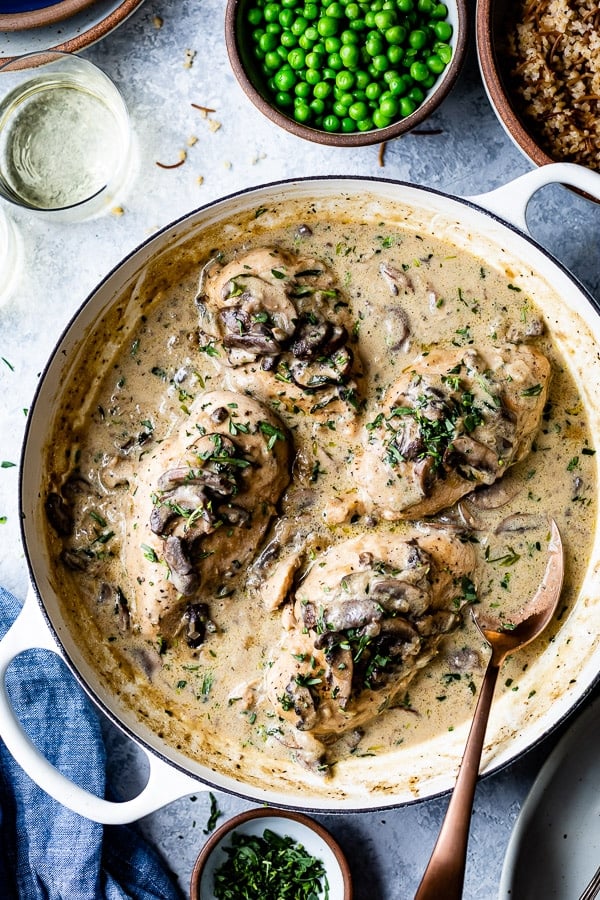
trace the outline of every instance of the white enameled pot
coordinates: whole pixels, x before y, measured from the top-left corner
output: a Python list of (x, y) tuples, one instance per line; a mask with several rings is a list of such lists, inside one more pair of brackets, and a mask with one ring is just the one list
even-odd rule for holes
[[(353, 208), (377, 221), (392, 222), (400, 213), (403, 222), (448, 240), (521, 279), (545, 313), (553, 337), (576, 382), (584, 402), (596, 447), (600, 445), (600, 410), (595, 393), (600, 380), (600, 317), (592, 297), (561, 264), (528, 236), (525, 218), (528, 203), (536, 190), (550, 183), (568, 184), (600, 200), (600, 175), (571, 164), (556, 164), (533, 170), (496, 191), (477, 197), (457, 198), (427, 188), (385, 180), (336, 177), (301, 179), (249, 189), (201, 208), (161, 231), (118, 265), (88, 298), (64, 332), (45, 369), (29, 416), (21, 463), (20, 494), (23, 539), (32, 586), (20, 616), (0, 644), (0, 736), (27, 773), (48, 793), (78, 813), (101, 823), (120, 823), (135, 820), (186, 794), (205, 789), (225, 790), (265, 804), (323, 812), (350, 812), (397, 806), (445, 793), (452, 787), (469, 723), (439, 740), (377, 760), (358, 759), (343, 791), (311, 794), (310, 786), (287, 792), (269, 783), (220, 774), (172, 747), (124, 706), (120, 698), (105, 685), (79, 647), (77, 639), (63, 615), (44, 536), (47, 527), (41, 495), (44, 478), (42, 449), (48, 440), (49, 422), (58, 405), (83, 340), (101, 317), (128, 291), (128, 312), (135, 314), (136, 287), (149, 263), (201, 235), (205, 229), (258, 208), (281, 205), (282, 197), (317, 205), (325, 211), (330, 204), (352, 216)], [(150, 766), (149, 781), (137, 798), (117, 804), (94, 796), (65, 779), (36, 751), (17, 721), (6, 693), (5, 672), (11, 661), (24, 650), (41, 647), (59, 652), (97, 706), (147, 752)], [(492, 773), (513, 760), (551, 731), (588, 693), (600, 672), (600, 531), (598, 527), (584, 582), (576, 603), (548, 649), (523, 677), (523, 689), (517, 697), (509, 692), (493, 705), (482, 771)], [(536, 704), (523, 703), (530, 677), (536, 679)]]

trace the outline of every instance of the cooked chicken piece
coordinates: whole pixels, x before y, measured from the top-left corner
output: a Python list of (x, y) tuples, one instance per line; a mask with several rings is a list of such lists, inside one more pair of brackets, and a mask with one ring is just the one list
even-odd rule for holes
[(315, 413), (327, 406), (327, 415), (337, 412), (353, 416), (357, 402), (356, 377), (359, 373), (357, 361), (350, 345), (352, 322), (347, 304), (328, 267), (320, 260), (298, 257), (278, 248), (267, 247), (249, 251), (223, 266), (213, 259), (204, 267), (197, 300), (200, 313), (200, 345), (210, 351), (211, 359), (221, 371), (226, 367), (229, 383), (266, 401), (275, 399), (290, 406)]
[(390, 520), (405, 518), (414, 519), (433, 514), (451, 505), (479, 485), (490, 485), (529, 453), (540, 423), (546, 400), (551, 366), (543, 354), (532, 346), (507, 344), (499, 348), (434, 350), (417, 358), (400, 380), (391, 386), (383, 400), (381, 413), (366, 428), (364, 440), (365, 451), (358, 467), (357, 478), (363, 508)]
[(404, 694), (411, 679), (432, 659), (443, 636), (458, 624), (461, 607), (475, 596), (471, 577), (475, 568), (475, 555), (471, 545), (441, 531), (413, 529), (407, 534), (371, 533), (342, 542), (315, 560), (296, 592), (279, 644), (266, 675), (265, 694), (278, 715), (299, 731), (308, 733), (325, 743), (370, 721)]
[(130, 581), (135, 587), (135, 597), (127, 597), (132, 620), (144, 634), (166, 636), (182, 632), (192, 647), (202, 642), (204, 632), (212, 627), (208, 608), (211, 598), (228, 596), (227, 582), (254, 554), (276, 510), (278, 500), (289, 481), (290, 441), (284, 426), (270, 410), (251, 398), (227, 391), (213, 391), (197, 398), (180, 430), (142, 456), (130, 481), (131, 508), (127, 519), (124, 558)]

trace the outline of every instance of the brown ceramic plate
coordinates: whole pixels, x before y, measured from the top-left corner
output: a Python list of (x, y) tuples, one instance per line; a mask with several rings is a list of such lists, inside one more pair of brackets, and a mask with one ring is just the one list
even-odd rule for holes
[(0, 45), (0, 63), (25, 54), (51, 49), (76, 53), (88, 47), (108, 34), (119, 25), (140, 6), (143, 0), (60, 0), (60, 2), (42, 10), (32, 11), (27, 15), (34, 15), (41, 12), (48, 15), (59, 7), (71, 6), (72, 10), (67, 17), (60, 20), (25, 28), (21, 24), (17, 30), (9, 30), (2, 20), (13, 19), (26, 14), (0, 15), (0, 30), (2, 34)]
[(17, 31), (50, 25), (68, 18), (96, 2), (96, 0), (61, 0), (52, 4), (36, 9), (15, 13), (0, 14), (0, 30), (7, 31)]

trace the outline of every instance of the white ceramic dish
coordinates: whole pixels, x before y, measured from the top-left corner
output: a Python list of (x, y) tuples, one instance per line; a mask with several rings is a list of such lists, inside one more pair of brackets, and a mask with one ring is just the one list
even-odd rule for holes
[[(47, 440), (49, 420), (57, 408), (62, 391), (92, 329), (126, 295), (131, 322), (137, 321), (139, 300), (146, 273), (175, 248), (189, 248), (197, 260), (202, 235), (232, 222), (255, 223), (257, 209), (269, 210), (274, 222), (290, 208), (280, 202), (283, 196), (299, 203), (327, 214), (343, 203), (347, 213), (372, 221), (409, 221), (412, 228), (443, 237), (523, 281), (523, 286), (546, 311), (559, 351), (568, 362), (583, 399), (593, 436), (600, 435), (600, 410), (595, 401), (600, 375), (600, 317), (592, 297), (554, 259), (525, 235), (527, 205), (534, 193), (549, 183), (569, 184), (600, 198), (600, 175), (572, 164), (539, 167), (485, 196), (462, 199), (413, 185), (381, 180), (337, 177), (302, 179), (251, 188), (197, 210), (152, 237), (107, 276), (80, 309), (64, 333), (43, 374), (29, 414), (21, 463), (20, 496), (23, 540), (33, 586), (23, 610), (0, 646), (0, 733), (7, 748), (36, 782), (63, 804), (95, 821), (115, 824), (136, 819), (181, 796), (204, 789), (226, 790), (267, 805), (322, 812), (372, 810), (411, 803), (446, 792), (453, 786), (467, 734), (468, 722), (413, 747), (400, 746), (383, 755), (350, 757), (337, 767), (334, 785), (300, 767), (270, 767), (256, 776), (241, 767), (225, 772), (167, 743), (160, 729), (146, 721), (100, 678), (97, 665), (86, 655), (64, 614), (44, 539), (47, 522), (40, 498), (46, 478), (42, 448)], [(13, 657), (30, 647), (47, 647), (60, 653), (97, 705), (148, 754), (150, 773), (145, 789), (132, 800), (116, 803), (92, 796), (63, 777), (30, 743), (12, 709), (3, 676)], [(549, 733), (575, 708), (598, 679), (600, 648), (600, 609), (596, 602), (600, 564), (600, 526), (595, 528), (588, 570), (573, 612), (564, 619), (550, 647), (519, 677), (519, 691), (509, 690), (496, 700), (489, 725), (482, 770), (489, 773), (506, 765)]]
[(560, 740), (541, 770), (523, 806), (510, 840), (502, 873), (499, 900), (572, 900), (579, 897), (595, 872), (600, 860), (600, 697), (591, 704)]
[(7, 61), (14, 57), (48, 49), (56, 49), (68, 52), (79, 52), (107, 35), (140, 6), (143, 0), (97, 0), (79, 13), (65, 20), (44, 27), (30, 28), (19, 31), (3, 32), (0, 44), (0, 62)]

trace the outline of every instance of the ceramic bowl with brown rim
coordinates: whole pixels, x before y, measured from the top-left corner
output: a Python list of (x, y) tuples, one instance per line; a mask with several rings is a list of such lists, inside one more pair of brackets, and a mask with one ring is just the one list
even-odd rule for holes
[[(232, 69), (242, 89), (255, 106), (276, 125), (305, 140), (333, 146), (357, 147), (384, 142), (404, 135), (423, 123), (439, 106), (455, 84), (463, 65), (467, 46), (468, 13), (466, 0), (396, 0), (384, 10), (378, 2), (332, 2), (326, 7), (309, 0), (292, 5), (284, 0), (228, 0), (225, 17), (226, 45)], [(364, 104), (365, 116), (354, 115), (353, 104)], [(325, 119), (338, 118), (337, 128)], [(278, 73), (287, 68), (290, 78)]]
[[(320, 889), (316, 886), (315, 896), (322, 900), (328, 897), (337, 900), (352, 900), (353, 893), (350, 869), (341, 849), (329, 832), (312, 818), (299, 813), (271, 808), (261, 807), (244, 812), (233, 817), (212, 834), (197, 858), (191, 878), (190, 900), (212, 900), (225, 894), (218, 887), (215, 894), (215, 874), (223, 880), (228, 878), (227, 871), (232, 871), (231, 861), (235, 856), (235, 841), (242, 847), (249, 871), (248, 878), (268, 864), (277, 859), (276, 853), (267, 861), (267, 851), (282, 838), (294, 848), (291, 852), (307, 858), (306, 876), (317, 868), (324, 873), (319, 877)], [(303, 870), (290, 854), (289, 868), (297, 873)], [(256, 883), (256, 897), (261, 896), (261, 885)], [(265, 856), (255, 855), (257, 849), (264, 848)], [(286, 896), (294, 896), (288, 883)], [(276, 885), (275, 877), (270, 886), (273, 891)], [(283, 859), (285, 853), (278, 854)]]
[(489, 100), (506, 133), (529, 160), (537, 166), (558, 162), (569, 162), (600, 170), (600, 54), (597, 49), (600, 42), (600, 11), (596, 0), (575, 0), (560, 11), (550, 10), (548, 4), (522, 0), (477, 0), (476, 35), (479, 66)]
[(0, 31), (18, 31), (47, 26), (64, 20), (80, 12), (93, 4), (97, 0), (57, 0), (53, 2), (47, 0), (13, 0), (2, 6), (3, 11), (0, 15)]

